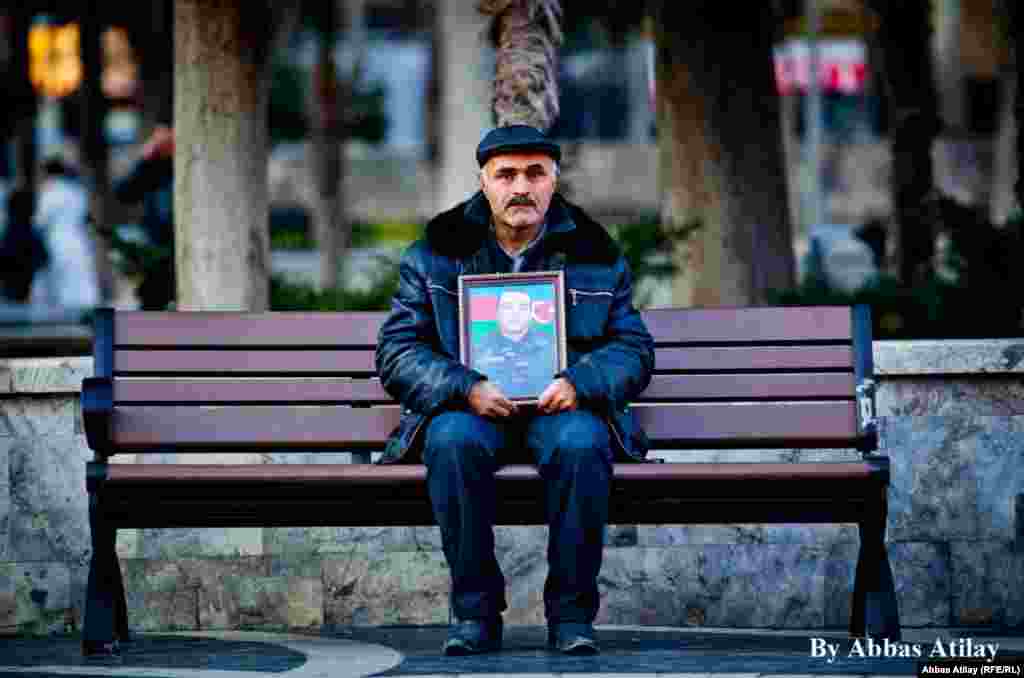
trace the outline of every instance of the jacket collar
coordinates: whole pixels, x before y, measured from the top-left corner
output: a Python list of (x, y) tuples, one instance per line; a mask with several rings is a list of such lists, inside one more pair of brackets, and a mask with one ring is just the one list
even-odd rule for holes
[[(582, 261), (611, 264), (618, 256), (620, 250), (602, 226), (585, 214), (582, 209), (570, 203), (557, 192), (553, 197), (547, 213), (547, 230), (543, 238), (553, 250), (563, 250), (569, 257)], [(491, 221), (491, 210), (483, 192), (479, 191), (470, 199), (439, 215), (427, 224), (427, 241), (435, 251), (445, 256), (456, 258), (470, 257), (484, 245)]]

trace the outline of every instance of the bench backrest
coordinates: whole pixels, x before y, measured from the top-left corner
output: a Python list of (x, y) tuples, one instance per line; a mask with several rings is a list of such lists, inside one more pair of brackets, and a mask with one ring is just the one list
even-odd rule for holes
[[(182, 450), (342, 450), (379, 449), (398, 420), (399, 409), (374, 376), (374, 346), (384, 313), (115, 312), (106, 308), (98, 312), (94, 339), (95, 375), (110, 388), (92, 392), (108, 399), (114, 413), (102, 436), (90, 430), (90, 444), (108, 447), (104, 453)], [(744, 448), (811, 447), (875, 449), (871, 385), (871, 321), (868, 307), (758, 307), (722, 309), (654, 309), (642, 314), (656, 342), (656, 372), (648, 389), (633, 406), (655, 448)]]

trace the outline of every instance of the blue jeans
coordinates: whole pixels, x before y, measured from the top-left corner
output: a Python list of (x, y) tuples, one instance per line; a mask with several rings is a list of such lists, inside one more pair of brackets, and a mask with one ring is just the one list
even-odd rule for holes
[(545, 499), (549, 531), (548, 554), (549, 572), (544, 591), (545, 612), (548, 623), (573, 622), (593, 623), (599, 604), (597, 578), (600, 570), (612, 475), (610, 435), (607, 424), (592, 412), (577, 410), (548, 415), (538, 415), (504, 422), (483, 418), (465, 410), (439, 413), (426, 427), (423, 456), (427, 469), (428, 489), (452, 579), (451, 601), (455, 615), (461, 619), (496, 616), (506, 609), (504, 578), (494, 553), (495, 473), (505, 461), (523, 447), (529, 451), (546, 485)]

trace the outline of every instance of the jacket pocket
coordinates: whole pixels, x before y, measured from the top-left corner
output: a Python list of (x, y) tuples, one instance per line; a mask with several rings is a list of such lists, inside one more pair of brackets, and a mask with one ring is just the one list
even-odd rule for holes
[(569, 339), (590, 341), (603, 336), (608, 319), (609, 311), (614, 295), (611, 290), (603, 289), (589, 289), (570, 287), (568, 293), (566, 315), (567, 315), (568, 335)]
[(419, 461), (420, 452), (419, 434), (428, 419), (427, 415), (403, 409), (398, 426), (392, 432), (386, 444), (382, 455), (378, 463), (382, 464), (401, 463), (399, 462), (412, 463)]

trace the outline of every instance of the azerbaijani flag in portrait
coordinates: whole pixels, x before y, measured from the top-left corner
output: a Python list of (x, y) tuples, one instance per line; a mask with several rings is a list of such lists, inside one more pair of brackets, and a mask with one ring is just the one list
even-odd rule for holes
[(511, 283), (503, 286), (474, 287), (469, 289), (470, 321), (470, 340), (473, 344), (480, 338), (497, 330), (497, 310), (499, 298), (503, 291), (510, 290), (526, 293), (530, 297), (532, 314), (531, 331), (543, 331), (555, 335), (555, 313), (554, 286), (550, 284), (517, 284)]

